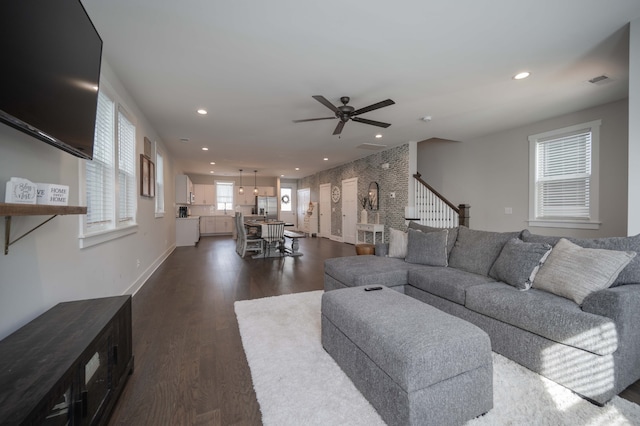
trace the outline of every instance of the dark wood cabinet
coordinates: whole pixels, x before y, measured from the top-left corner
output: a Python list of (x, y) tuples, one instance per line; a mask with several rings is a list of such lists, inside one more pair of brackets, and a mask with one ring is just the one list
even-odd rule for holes
[(0, 425), (105, 425), (133, 367), (131, 316), (131, 295), (60, 303), (0, 342)]

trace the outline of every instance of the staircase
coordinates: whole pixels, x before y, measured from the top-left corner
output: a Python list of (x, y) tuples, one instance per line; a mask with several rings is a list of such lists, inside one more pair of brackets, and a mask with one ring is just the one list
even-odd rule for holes
[(413, 175), (415, 182), (415, 215), (411, 219), (423, 225), (440, 228), (456, 227), (460, 225), (469, 227), (469, 212), (470, 206), (467, 204), (460, 204), (456, 206), (445, 198), (422, 179), (420, 172)]

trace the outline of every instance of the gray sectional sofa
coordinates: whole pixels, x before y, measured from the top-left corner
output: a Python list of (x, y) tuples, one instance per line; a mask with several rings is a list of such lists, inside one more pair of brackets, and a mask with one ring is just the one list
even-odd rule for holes
[(375, 255), (334, 258), (325, 261), (325, 291), (364, 285), (384, 285), (477, 325), (490, 336), (492, 350), (572, 390), (600, 406), (640, 378), (640, 255), (640, 236), (591, 239), (565, 239), (535, 235), (527, 231), (502, 233), (473, 230), (464, 227), (444, 229), (426, 227), (411, 222), (404, 242), (392, 234), (390, 245), (377, 247), (377, 253), (389, 251), (389, 257)]

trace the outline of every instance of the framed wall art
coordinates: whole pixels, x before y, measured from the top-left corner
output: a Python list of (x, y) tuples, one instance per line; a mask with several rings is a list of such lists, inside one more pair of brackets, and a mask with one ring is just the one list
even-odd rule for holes
[(155, 166), (153, 162), (148, 157), (143, 154), (140, 154), (140, 195), (146, 197), (155, 197)]

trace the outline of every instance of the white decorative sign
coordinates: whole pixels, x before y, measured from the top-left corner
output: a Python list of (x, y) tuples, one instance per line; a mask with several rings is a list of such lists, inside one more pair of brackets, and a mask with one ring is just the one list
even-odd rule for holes
[(5, 202), (8, 203), (31, 204), (36, 204), (37, 200), (37, 185), (27, 179), (12, 177), (6, 184)]
[(50, 184), (44, 183), (37, 183), (37, 204), (56, 205), (61, 205), (65, 206), (68, 205), (68, 201), (69, 187), (65, 185)]

